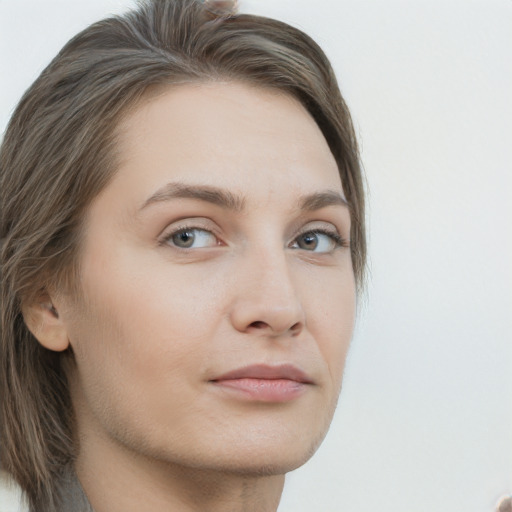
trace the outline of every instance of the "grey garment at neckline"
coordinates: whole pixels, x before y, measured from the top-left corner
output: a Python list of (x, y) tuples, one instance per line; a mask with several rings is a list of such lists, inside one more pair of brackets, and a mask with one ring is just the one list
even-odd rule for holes
[(80, 483), (73, 469), (69, 467), (64, 473), (59, 483), (59, 499), (57, 508), (58, 512), (94, 512)]

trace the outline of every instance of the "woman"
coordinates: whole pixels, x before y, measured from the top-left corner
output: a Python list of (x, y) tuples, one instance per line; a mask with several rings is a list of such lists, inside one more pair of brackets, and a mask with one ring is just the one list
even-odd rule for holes
[(33, 511), (191, 510), (276, 511), (287, 472), (303, 464), (315, 451), (327, 431), (341, 387), (344, 362), (353, 327), (357, 288), (361, 286), (365, 265), (364, 200), (357, 148), (350, 117), (325, 54), (306, 34), (275, 20), (235, 14), (233, 3), (186, 0), (152, 0), (130, 13), (94, 24), (70, 41), (25, 94), (11, 120), (1, 150), (2, 226), (2, 465), (23, 488)]

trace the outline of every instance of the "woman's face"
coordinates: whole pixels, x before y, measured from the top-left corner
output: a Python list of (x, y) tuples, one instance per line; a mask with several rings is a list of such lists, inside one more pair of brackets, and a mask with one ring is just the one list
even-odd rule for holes
[(354, 320), (355, 286), (349, 246), (350, 220), (336, 163), (317, 124), (297, 101), (283, 94), (234, 83), (179, 86), (148, 99), (126, 118), (119, 128), (120, 167), (114, 178), (91, 205), (86, 218), (81, 264), (83, 298), (58, 305), (77, 363), (71, 386), (83, 451), (95, 443), (105, 453), (118, 448), (177, 465), (230, 471), (282, 473), (301, 465), (312, 454), (324, 436), (335, 409)]

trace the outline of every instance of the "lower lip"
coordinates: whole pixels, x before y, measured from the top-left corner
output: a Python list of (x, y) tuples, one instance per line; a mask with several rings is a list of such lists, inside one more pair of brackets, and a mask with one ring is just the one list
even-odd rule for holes
[(235, 394), (244, 399), (266, 402), (287, 402), (296, 399), (304, 393), (307, 387), (307, 384), (286, 379), (267, 379), (245, 378), (239, 379), (232, 379), (216, 381), (212, 381), (216, 386), (224, 390)]

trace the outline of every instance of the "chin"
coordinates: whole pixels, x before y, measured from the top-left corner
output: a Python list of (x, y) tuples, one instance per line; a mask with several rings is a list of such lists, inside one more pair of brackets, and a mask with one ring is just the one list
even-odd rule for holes
[(192, 464), (198, 469), (202, 468), (229, 474), (235, 474), (250, 477), (283, 475), (298, 468), (307, 462), (314, 454), (325, 437), (327, 428), (313, 437), (306, 435), (281, 436), (271, 433), (263, 438), (257, 436), (233, 438), (226, 444), (219, 442), (216, 446), (212, 444), (209, 449), (205, 447), (202, 453), (198, 451), (194, 454)]
[(236, 458), (227, 458), (219, 459), (214, 462), (198, 461), (194, 469), (201, 469), (229, 475), (236, 475), (244, 477), (259, 477), (283, 475), (298, 468), (307, 462), (316, 451), (316, 447), (304, 453), (282, 454), (268, 452), (255, 455), (238, 454)]

